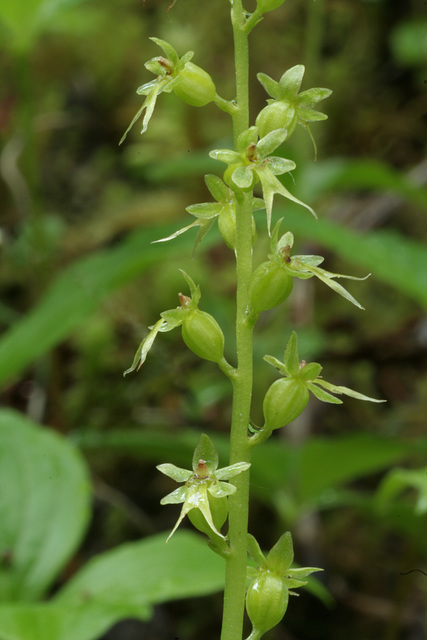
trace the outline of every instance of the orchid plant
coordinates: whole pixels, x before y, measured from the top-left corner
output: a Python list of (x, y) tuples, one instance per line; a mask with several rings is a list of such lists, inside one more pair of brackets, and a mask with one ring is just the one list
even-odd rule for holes
[[(297, 418), (307, 405), (310, 392), (322, 402), (341, 403), (339, 396), (346, 395), (363, 401), (382, 402), (345, 387), (328, 382), (321, 377), (321, 364), (300, 361), (296, 333), (292, 332), (285, 349), (283, 362), (268, 354), (263, 358), (282, 375), (266, 391), (263, 408), (265, 422), (259, 429), (251, 425), (250, 415), (253, 384), (253, 331), (260, 313), (283, 303), (293, 291), (293, 278), (304, 279), (315, 277), (360, 309), (361, 305), (336, 279), (364, 279), (330, 272), (322, 268), (323, 257), (315, 255), (290, 255), (295, 240), (291, 232), (280, 235), (281, 220), (271, 230), (274, 196), (279, 195), (301, 206), (316, 216), (313, 209), (286, 189), (278, 177), (295, 169), (295, 162), (274, 153), (286, 143), (298, 124), (310, 132), (309, 123), (324, 120), (328, 116), (316, 110), (317, 104), (332, 93), (328, 88), (314, 88), (300, 92), (305, 66), (297, 65), (285, 71), (278, 82), (261, 72), (258, 79), (270, 97), (251, 127), (249, 122), (248, 35), (261, 22), (264, 13), (280, 8), (286, 0), (259, 0), (252, 14), (245, 9), (242, 0), (230, 0), (230, 14), (234, 40), (236, 93), (231, 101), (220, 97), (210, 74), (192, 62), (193, 51), (180, 56), (170, 44), (157, 38), (150, 39), (162, 49), (164, 55), (153, 58), (144, 66), (157, 77), (140, 87), (137, 93), (146, 97), (122, 138), (122, 143), (134, 124), (142, 117), (142, 133), (146, 132), (160, 93), (173, 93), (190, 105), (200, 107), (213, 102), (232, 119), (234, 149), (215, 149), (209, 155), (227, 166), (222, 176), (205, 175), (205, 183), (214, 201), (188, 205), (187, 210), (196, 220), (157, 242), (169, 241), (197, 226), (196, 248), (216, 221), (226, 245), (234, 251), (236, 264), (236, 351), (234, 364), (224, 357), (225, 336), (216, 318), (199, 308), (201, 290), (189, 275), (182, 271), (190, 295), (178, 293), (179, 306), (163, 312), (139, 346), (132, 364), (125, 374), (141, 369), (157, 335), (180, 327), (184, 342), (196, 356), (216, 364), (232, 385), (233, 395), (229, 465), (218, 469), (218, 454), (208, 435), (202, 434), (195, 448), (191, 469), (183, 469), (169, 463), (158, 465), (158, 470), (181, 485), (162, 499), (161, 504), (182, 504), (180, 515), (167, 540), (171, 537), (186, 516), (207, 537), (212, 550), (225, 558), (225, 588), (221, 640), (243, 640), (245, 610), (253, 627), (247, 640), (258, 640), (282, 620), (294, 589), (307, 583), (304, 579), (319, 568), (293, 568), (293, 546), (290, 531), (283, 534), (266, 557), (254, 537), (248, 534), (249, 477), (252, 451), (274, 432)], [(253, 211), (266, 210), (266, 232), (270, 238), (270, 251), (265, 261), (253, 268), (253, 248), (257, 235)], [(247, 567), (248, 556), (257, 567)]]

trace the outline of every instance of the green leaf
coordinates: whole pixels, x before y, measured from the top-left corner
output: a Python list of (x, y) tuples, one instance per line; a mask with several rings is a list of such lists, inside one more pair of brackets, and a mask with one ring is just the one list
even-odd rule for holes
[(184, 247), (191, 252), (192, 241), (184, 236), (177, 238), (173, 245), (150, 245), (160, 234), (159, 227), (134, 232), (120, 246), (102, 251), (78, 261), (59, 274), (49, 287), (37, 306), (16, 323), (0, 338), (0, 383), (7, 381), (19, 373), (27, 366), (74, 331), (86, 318), (98, 309), (103, 300), (121, 286), (138, 276), (150, 266), (177, 253), (182, 253)]
[(136, 607), (123, 603), (121, 607), (116, 607), (89, 601), (75, 606), (63, 606), (51, 603), (29, 604), (6, 604), (0, 605), (0, 640), (95, 640), (105, 633), (110, 627), (122, 618), (131, 617), (144, 620), (150, 617), (150, 607), (144, 605)]
[(176, 533), (170, 543), (166, 544), (166, 534), (164, 533), (136, 542), (126, 544), (93, 559), (69, 581), (54, 599), (54, 603), (70, 606), (76, 606), (86, 599), (102, 603), (106, 606), (131, 606), (135, 609), (175, 599), (201, 596), (221, 590), (224, 582), (224, 565), (222, 560), (207, 547), (204, 540), (196, 534), (183, 531)]
[(0, 20), (5, 26), (11, 37), (11, 45), (14, 50), (18, 52), (25, 52), (30, 50), (37, 39), (41, 34), (51, 26), (55, 27), (55, 18), (62, 13), (69, 9), (82, 3), (85, 0), (3, 0), (0, 4)]
[(90, 503), (90, 488), (88, 475), (84, 462), (79, 453), (68, 441), (54, 433), (44, 429), (14, 411), (0, 410), (0, 486), (7, 489), (0, 492), (0, 551), (10, 557), (9, 567), (0, 570), (0, 602), (31, 601), (42, 597), (79, 544), (88, 524)]

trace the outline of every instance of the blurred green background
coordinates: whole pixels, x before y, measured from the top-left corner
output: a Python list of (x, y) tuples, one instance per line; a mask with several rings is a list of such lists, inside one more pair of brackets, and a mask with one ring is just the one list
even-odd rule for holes
[[(161, 95), (146, 135), (140, 138), (137, 124), (121, 148), (117, 143), (142, 101), (134, 90), (152, 78), (142, 64), (159, 52), (150, 35), (170, 41), (180, 55), (194, 49), (194, 62), (210, 72), (222, 97), (233, 98), (233, 58), (227, 1), (180, 0), (167, 14), (168, 0), (3, 0), (0, 10), (0, 329), (1, 403), (77, 443), (88, 462), (95, 490), (92, 522), (79, 552), (59, 580), (60, 585), (86, 560), (101, 551), (171, 528), (178, 509), (160, 508), (159, 501), (172, 487), (153, 468), (166, 460), (187, 467), (200, 430), (212, 436), (226, 465), (231, 392), (228, 384), (212, 363), (199, 361), (184, 347), (179, 331), (160, 335), (141, 372), (122, 379), (140, 342), (161, 311), (178, 306), (177, 293), (186, 287), (178, 268), (184, 268), (202, 288), (201, 308), (214, 314), (226, 334), (227, 357), (233, 362), (234, 254), (221, 243), (217, 230), (211, 230), (192, 260), (193, 231), (163, 245), (149, 244), (192, 222), (184, 207), (211, 199), (202, 180), (205, 173), (221, 173), (224, 166), (208, 157), (208, 150), (231, 146), (230, 119), (213, 105), (194, 110), (171, 95)], [(387, 405), (368, 405), (350, 399), (332, 408), (314, 399), (302, 416), (255, 453), (250, 528), (264, 547), (270, 547), (284, 530), (292, 529), (298, 563), (325, 567), (321, 579), (330, 594), (322, 600), (306, 592), (293, 600), (283, 623), (268, 636), (275, 640), (424, 640), (427, 634), (427, 473), (427, 243), (427, 4), (421, 0), (290, 0), (267, 16), (251, 35), (252, 122), (267, 99), (255, 76), (260, 71), (278, 80), (286, 69), (301, 62), (307, 66), (302, 90), (317, 86), (332, 88), (334, 94), (320, 106), (330, 119), (311, 127), (319, 149), (316, 163), (310, 139), (300, 127), (282, 152), (297, 163), (297, 170), (283, 184), (318, 212), (317, 224), (305, 210), (277, 198), (273, 216), (296, 235), (296, 252), (325, 255), (325, 269), (370, 278), (347, 287), (366, 309), (363, 313), (322, 285), (312, 281), (297, 281), (288, 305), (262, 314), (256, 329), (253, 422), (262, 421), (262, 398), (275, 373), (261, 358), (266, 352), (280, 358), (292, 327), (298, 331), (301, 357), (322, 362), (326, 379), (387, 400)], [(123, 621), (104, 636), (104, 640), (218, 639), (222, 596), (218, 596), (159, 605), (150, 622)], [(259, 238), (254, 253), (255, 265), (266, 258), (265, 213), (256, 216)]]

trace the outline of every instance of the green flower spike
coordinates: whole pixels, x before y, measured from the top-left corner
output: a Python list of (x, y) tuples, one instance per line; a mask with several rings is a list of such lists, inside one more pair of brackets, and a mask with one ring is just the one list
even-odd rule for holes
[(306, 585), (308, 581), (301, 579), (323, 569), (313, 567), (291, 568), (294, 556), (292, 538), (290, 532), (285, 532), (272, 548), (266, 558), (261, 550), (257, 541), (252, 535), (248, 534), (248, 553), (257, 565), (257, 569), (248, 566), (248, 576), (251, 580), (246, 597), (246, 609), (254, 629), (247, 640), (258, 640), (265, 633), (277, 625), (281, 620), (286, 612), (290, 595), (299, 595), (291, 590)]
[[(143, 65), (151, 72), (157, 75), (156, 79), (141, 86), (137, 89), (136, 94), (147, 96), (143, 104), (134, 117), (121, 139), (119, 145), (124, 141), (128, 133), (145, 109), (141, 134), (146, 131), (157, 101), (157, 96), (161, 93), (169, 93), (173, 91), (184, 101), (194, 106), (203, 106), (214, 100), (216, 96), (216, 89), (212, 79), (209, 74), (199, 67), (190, 62), (195, 52), (189, 51), (181, 59), (174, 48), (169, 43), (154, 37), (149, 38), (162, 49), (166, 57), (160, 56), (151, 59)], [(169, 9), (173, 6), (173, 2)]]
[[(343, 401), (331, 394), (349, 396), (361, 400), (379, 403), (386, 401), (372, 398), (342, 386), (338, 386), (324, 380), (320, 375), (323, 366), (315, 362), (309, 363), (299, 360), (297, 340), (297, 334), (293, 331), (284, 353), (284, 361), (282, 362), (270, 355), (264, 356), (264, 360), (276, 368), (283, 377), (273, 383), (266, 393), (263, 404), (265, 424), (262, 430), (266, 434), (291, 422), (300, 415), (308, 403), (310, 390), (320, 401), (341, 405)], [(257, 436), (254, 436), (254, 445), (258, 442)]]
[(309, 127), (309, 122), (325, 120), (328, 116), (312, 108), (319, 102), (330, 96), (332, 91), (325, 88), (315, 88), (299, 93), (305, 70), (304, 65), (296, 65), (284, 73), (278, 83), (264, 73), (257, 74), (257, 78), (272, 99), (267, 100), (268, 104), (257, 116), (256, 124), (259, 128), (261, 137), (269, 132), (280, 127), (285, 127), (288, 131), (288, 138), (293, 132), (297, 124), (303, 126), (309, 133), (316, 152), (316, 146)]
[(341, 278), (353, 280), (364, 280), (370, 276), (370, 274), (364, 277), (358, 277), (334, 273), (328, 271), (318, 266), (325, 260), (322, 256), (312, 255), (303, 255), (289, 256), (294, 243), (294, 237), (292, 233), (288, 232), (278, 239), (278, 233), (280, 225), (283, 219), (280, 219), (274, 228), (270, 245), (271, 254), (268, 256), (270, 260), (280, 265), (292, 276), (301, 279), (308, 279), (315, 276), (333, 290), (340, 295), (359, 308), (363, 310), (364, 308), (346, 289), (334, 279)]
[(237, 142), (237, 151), (226, 149), (214, 150), (210, 152), (210, 156), (228, 165), (225, 175), (232, 189), (237, 192), (251, 190), (259, 179), (261, 183), (267, 216), (267, 224), (269, 235), (270, 231), (273, 200), (275, 194), (281, 195), (305, 207), (316, 217), (313, 209), (293, 196), (276, 177), (293, 170), (296, 165), (292, 160), (269, 155), (286, 139), (288, 133), (286, 129), (280, 128), (270, 132), (258, 141), (258, 127), (251, 127), (240, 135)]
[(161, 505), (172, 504), (183, 504), (180, 515), (173, 529), (167, 538), (167, 542), (174, 533), (186, 515), (193, 510), (198, 510), (202, 515), (210, 533), (225, 539), (218, 529), (224, 524), (228, 510), (222, 507), (230, 494), (235, 493), (236, 487), (225, 481), (249, 469), (250, 463), (238, 463), (219, 469), (217, 468), (219, 463), (217, 450), (207, 435), (202, 434), (194, 451), (192, 465), (192, 470), (183, 469), (171, 464), (162, 464), (157, 466), (158, 470), (177, 482), (186, 483), (161, 499)]
[[(153, 242), (165, 242), (171, 240), (184, 233), (188, 230), (195, 227), (200, 227), (195, 241), (194, 252), (217, 218), (220, 230), (227, 244), (230, 248), (234, 248), (234, 241), (236, 222), (236, 202), (234, 193), (217, 175), (209, 174), (205, 176), (205, 184), (216, 202), (208, 202), (191, 205), (185, 209), (197, 219), (189, 225), (166, 237)], [(252, 210), (255, 211), (265, 208), (263, 200), (259, 198), (253, 198), (252, 206)], [(256, 232), (255, 223), (253, 220), (253, 236)]]

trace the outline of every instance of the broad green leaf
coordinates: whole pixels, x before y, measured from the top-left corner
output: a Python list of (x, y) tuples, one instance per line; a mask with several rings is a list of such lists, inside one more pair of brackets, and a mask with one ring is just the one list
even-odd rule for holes
[(0, 568), (0, 602), (31, 601), (41, 598), (77, 547), (85, 531), (89, 519), (90, 493), (88, 474), (84, 463), (78, 451), (64, 438), (35, 424), (15, 411), (0, 410), (0, 487), (4, 489), (0, 493), (0, 550), (3, 556), (10, 558), (8, 565)]
[(30, 604), (12, 604), (0, 605), (0, 640), (96, 640), (114, 624), (121, 619), (128, 617), (138, 618), (144, 620), (150, 618), (151, 608), (146, 605), (134, 606), (124, 603), (120, 606), (88, 601), (76, 606), (66, 606), (48, 603)]
[(286, 212), (278, 208), (278, 213), (285, 214), (286, 223), (298, 237), (317, 241), (325, 247), (332, 249), (337, 255), (365, 270), (372, 273), (372, 278), (381, 280), (410, 297), (423, 307), (427, 309), (427, 290), (426, 245), (392, 231), (372, 231), (366, 235), (347, 229), (342, 226), (323, 219), (316, 222), (306, 217), (302, 217), (294, 210)]
[(55, 25), (55, 18), (65, 11), (85, 1), (86, 0), (3, 0), (0, 4), (0, 22), (5, 26), (9, 36), (12, 48), (16, 51), (28, 51), (32, 46), (36, 39), (48, 28)]
[(74, 607), (87, 599), (112, 607), (121, 606), (143, 607), (175, 599), (205, 595), (222, 589), (224, 582), (224, 562), (220, 557), (210, 551), (203, 538), (193, 533), (182, 531), (177, 533), (166, 545), (167, 534), (163, 533), (137, 542), (129, 543), (93, 559), (71, 579), (54, 599), (55, 603)]
[(153, 264), (187, 250), (191, 256), (193, 238), (182, 236), (177, 238), (173, 244), (150, 245), (162, 234), (158, 227), (135, 232), (124, 242), (117, 247), (104, 250), (76, 262), (59, 274), (50, 286), (37, 306), (0, 338), (0, 383), (10, 379), (69, 335), (91, 314), (98, 309), (103, 300), (121, 286), (139, 275)]

